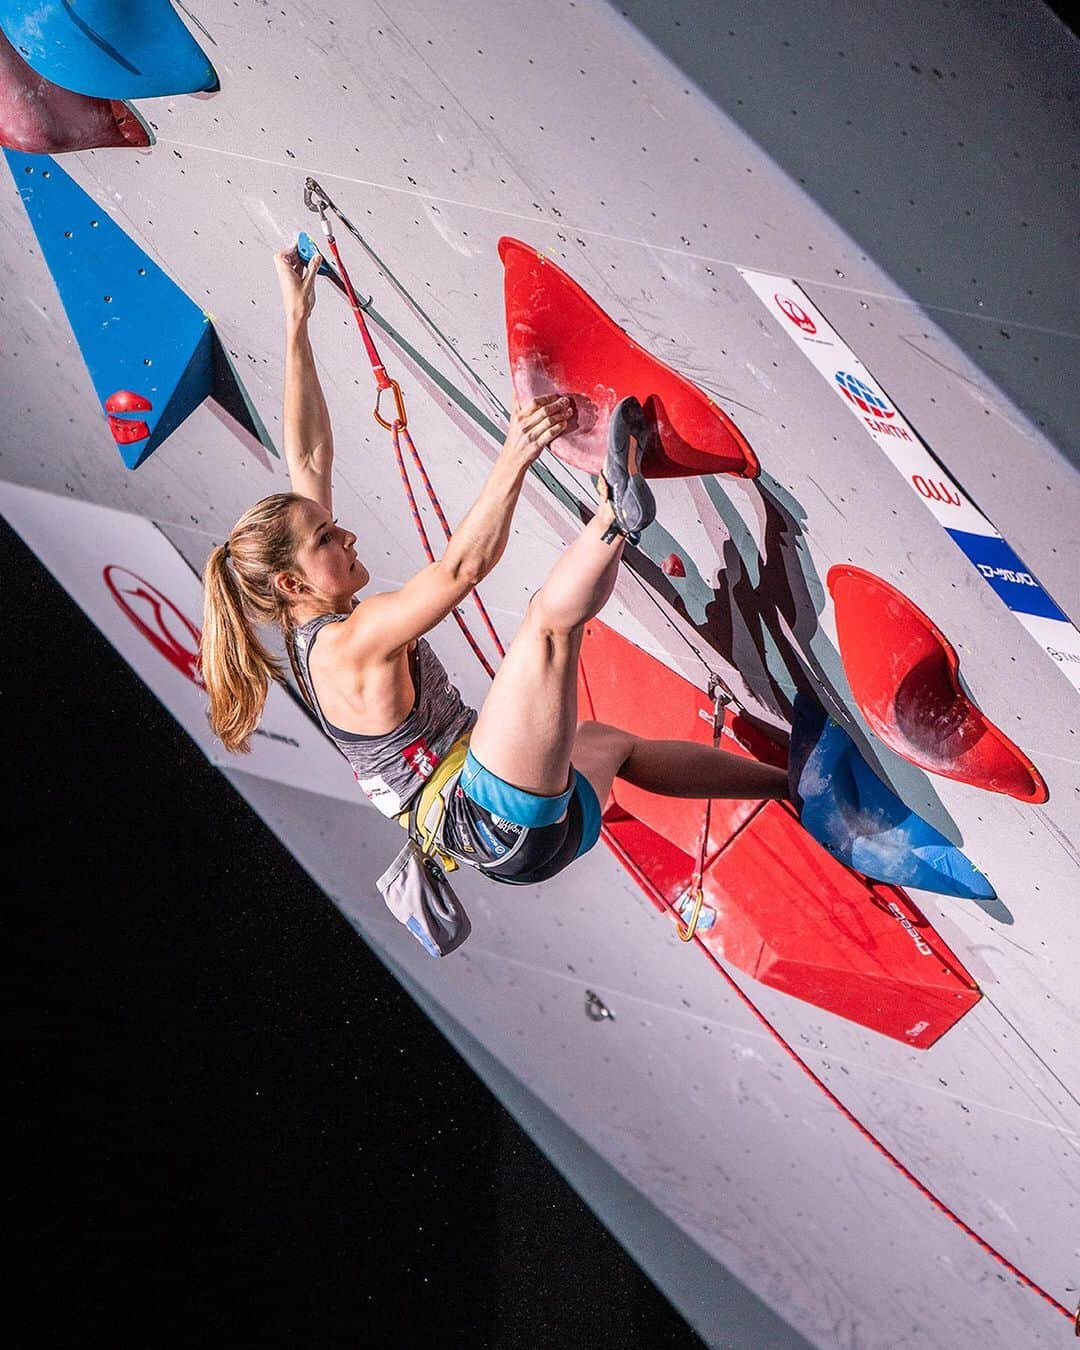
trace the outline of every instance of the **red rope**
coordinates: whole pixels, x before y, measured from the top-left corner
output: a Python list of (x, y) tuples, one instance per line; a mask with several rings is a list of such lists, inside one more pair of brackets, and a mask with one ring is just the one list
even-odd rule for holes
[[(429, 562), (435, 561), (424, 524), (420, 515), (401, 451), (400, 434), (404, 435), (411, 445), (411, 438), (399, 422), (395, 421), (392, 428), (394, 449), (400, 476), (406, 493), (413, 519), (421, 539), (422, 545)], [(474, 653), (489, 676), (494, 678), (494, 671), (476, 642), (459, 610), (455, 608), (452, 612), (454, 618)], [(473, 591), (473, 598), (480, 605), (479, 597)], [(486, 620), (486, 613), (480, 606)]]
[[(1023, 1285), (1039, 1296), (1056, 1311), (1073, 1321), (1074, 1314), (984, 1239), (941, 1200), (860, 1121), (769, 1021), (700, 938), (695, 936), (696, 941), (743, 1004), (858, 1132), (880, 1153), (940, 1212), (955, 1224), (986, 1253), (1003, 1266)], [(605, 828), (603, 835), (608, 846), (648, 894), (658, 896), (680, 925), (682, 920), (678, 912), (648, 880)]]
[[(450, 540), (452, 532), (422, 460), (408, 431), (405, 418), (403, 397), (398, 386), (389, 377), (367, 326), (363, 311), (343, 262), (328, 219), (323, 213), (322, 218), (327, 240), (360, 332), (379, 392), (390, 389), (394, 392), (398, 414), (392, 423), (386, 423), (380, 416), (376, 402), (375, 418), (391, 430), (398, 467), (415, 524), (428, 560), (433, 563), (435, 559), (415, 498), (402, 455), (400, 441), (403, 436), (446, 539)], [(478, 645), (459, 610), (455, 608), (452, 612), (456, 622), (489, 677), (494, 678), (494, 670)], [(471, 595), (500, 657), (505, 657), (505, 651), (490, 617), (478, 593), (474, 590)]]
[[(419, 454), (406, 427), (402, 424), (394, 422), (395, 448), (397, 448), (397, 435), (399, 431), (404, 438), (414, 463), (420, 474), (429, 498), (442, 528), (446, 539), (450, 540), (452, 532)], [(474, 590), (472, 598), (482, 617), (500, 657), (505, 657), (505, 652), (494, 626), (478, 593)], [(415, 513), (415, 503), (412, 498), (410, 489), (410, 499)], [(398, 452), (400, 464), (400, 450)]]
[(383, 364), (367, 326), (363, 312), (347, 272), (341, 259), (336, 240), (331, 231), (327, 228), (327, 239), (353, 311), (379, 390), (390, 388), (390, 382)]

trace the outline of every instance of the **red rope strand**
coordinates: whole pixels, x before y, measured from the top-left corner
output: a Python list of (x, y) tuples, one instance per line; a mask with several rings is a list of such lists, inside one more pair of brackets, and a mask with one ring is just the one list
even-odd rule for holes
[[(398, 467), (413, 519), (429, 562), (436, 561), (418, 508), (401, 451), (401, 438), (405, 441), (447, 541), (451, 538), (452, 532), (420, 455), (407, 429), (403, 397), (396, 383), (390, 379), (367, 326), (363, 311), (344, 264), (327, 217), (320, 212), (329, 246), (361, 335), (379, 393), (389, 389), (393, 390), (399, 415), (389, 424), (380, 417), (377, 401), (375, 413), (376, 419), (391, 430)], [(477, 643), (459, 609), (455, 608), (452, 613), (461, 631), (489, 677), (494, 678), (494, 670)], [(492, 621), (478, 593), (474, 589), (472, 598), (491, 637), (500, 658), (505, 657), (505, 651)]]
[[(1040, 1297), (1057, 1312), (1072, 1320), (1075, 1315), (983, 1238), (935, 1194), (860, 1121), (769, 1021), (700, 938), (695, 940), (743, 1004), (854, 1128), (912, 1184), (935, 1208), (952, 1222), (985, 1252), (1004, 1267), (1022, 1284)], [(680, 924), (681, 917), (671, 904), (653, 887), (628, 854), (624, 853), (606, 828), (603, 832), (605, 842), (648, 894), (658, 896)]]
[[(395, 421), (392, 430), (394, 450), (399, 472), (406, 494), (413, 519), (419, 534), (424, 552), (430, 562), (434, 563), (435, 559), (423, 521), (420, 515), (401, 451), (400, 437), (403, 433), (411, 446), (411, 438), (399, 422)], [(490, 664), (474, 638), (459, 610), (455, 608), (452, 612), (454, 618), (474, 653), (488, 675), (493, 678), (494, 672)], [(480, 605), (479, 597), (473, 591), (473, 598)], [(481, 605), (484, 616), (490, 626), (486, 613)]]
[[(395, 423), (404, 439), (421, 477), (431, 503), (448, 542), (451, 538), (452, 532), (431, 483), (419, 454), (406, 427)], [(494, 626), (478, 593), (474, 589), (472, 598), (482, 617), (500, 657), (505, 657), (505, 652)]]

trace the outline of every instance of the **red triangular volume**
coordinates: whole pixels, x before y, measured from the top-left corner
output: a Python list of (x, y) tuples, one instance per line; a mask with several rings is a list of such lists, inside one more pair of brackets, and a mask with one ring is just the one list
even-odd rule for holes
[(867, 570), (840, 564), (829, 570), (827, 581), (834, 603), (840, 655), (853, 697), (871, 729), (896, 753), (927, 771), (1032, 803), (1044, 803), (1050, 795), (1041, 774), (1025, 754), (980, 711), (960, 685), (958, 653), (931, 620), (897, 589)]
[(761, 471), (756, 455), (734, 422), (705, 393), (633, 341), (574, 280), (536, 250), (513, 238), (503, 237), (497, 246), (505, 268), (505, 302), (509, 362), (514, 392), (520, 403), (551, 392), (569, 393), (575, 400), (577, 424), (552, 444), (551, 452), (570, 465), (596, 475), (602, 467), (606, 451), (608, 423), (612, 409), (623, 397), (636, 396), (659, 433), (659, 449), (643, 467), (646, 477), (683, 477), (722, 473), (753, 479)]
[[(713, 960), (728, 962), (763, 984), (915, 1048), (926, 1049), (950, 1029), (982, 996), (971, 976), (902, 888), (873, 882), (840, 864), (802, 828), (788, 803), (715, 800), (703, 874), (703, 901), (695, 939)], [(586, 628), (578, 679), (581, 715), (619, 726), (643, 737), (711, 742), (712, 704), (705, 693), (595, 619)], [(692, 903), (688, 895), (698, 855), (706, 803), (660, 797), (617, 780), (603, 813), (604, 840), (660, 911), (689, 920)], [(770, 763), (783, 763), (784, 752), (729, 709), (720, 747)]]

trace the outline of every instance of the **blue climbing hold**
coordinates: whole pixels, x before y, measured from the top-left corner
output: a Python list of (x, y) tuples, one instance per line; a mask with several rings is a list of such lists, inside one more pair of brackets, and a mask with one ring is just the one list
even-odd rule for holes
[(206, 315), (107, 214), (50, 157), (4, 151), (89, 372), (117, 449), (128, 468), (136, 468), (207, 398), (212, 397), (239, 427), (272, 451), (272, 445)]
[(946, 838), (903, 803), (866, 763), (853, 740), (815, 700), (800, 692), (795, 701), (789, 758), (789, 787), (803, 827), (839, 861), (873, 880), (968, 899), (994, 899), (996, 894), (983, 874)]
[(302, 260), (306, 263), (311, 261), (317, 251), (323, 259), (319, 268), (319, 275), (324, 275), (336, 278), (336, 272), (327, 262), (322, 251), (307, 232), (299, 232), (297, 243), (297, 250)]
[(19, 54), (36, 73), (60, 87), (93, 97), (121, 100), (214, 91), (220, 87), (213, 67), (168, 0), (78, 0), (37, 0), (31, 5), (22, 0), (0, 0), (0, 27)]

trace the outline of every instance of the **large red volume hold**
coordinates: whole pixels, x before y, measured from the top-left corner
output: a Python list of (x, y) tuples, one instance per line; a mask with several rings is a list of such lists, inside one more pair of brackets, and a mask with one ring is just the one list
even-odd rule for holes
[(850, 565), (837, 565), (829, 570), (827, 581), (834, 603), (840, 655), (853, 697), (871, 729), (896, 753), (927, 771), (1032, 803), (1046, 802), (1049, 794), (1042, 776), (1025, 754), (979, 710), (960, 684), (958, 656), (950, 642), (922, 611), (897, 589), (874, 574)]
[(703, 392), (632, 340), (573, 279), (533, 248), (511, 237), (501, 238), (498, 247), (505, 269), (505, 300), (509, 364), (515, 394), (520, 403), (551, 392), (569, 393), (575, 402), (576, 424), (552, 444), (551, 452), (570, 465), (596, 475), (602, 468), (607, 446), (607, 429), (611, 411), (622, 398), (636, 396), (658, 433), (658, 446), (642, 468), (647, 477), (681, 477), (725, 473), (753, 479), (761, 471), (756, 455), (732, 419)]
[(149, 131), (136, 112), (122, 101), (90, 97), (61, 87), (36, 74), (0, 31), (0, 146), (29, 154), (54, 154), (99, 148), (146, 148), (153, 142)]
[[(702, 889), (704, 900), (694, 940), (716, 961), (726, 961), (766, 985), (915, 1048), (927, 1048), (949, 1030), (982, 996), (972, 978), (903, 889), (871, 882), (837, 862), (804, 830), (787, 803), (713, 800)], [(580, 715), (620, 726), (639, 736), (711, 742), (712, 707), (705, 693), (595, 619), (587, 626), (579, 670)], [(689, 918), (688, 892), (698, 861), (705, 803), (659, 797), (617, 780), (603, 813), (604, 840), (659, 910)], [(784, 753), (743, 718), (727, 710), (720, 747), (767, 762), (783, 763)]]

